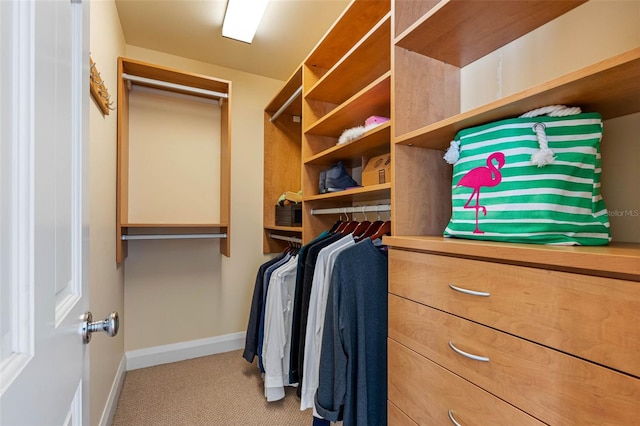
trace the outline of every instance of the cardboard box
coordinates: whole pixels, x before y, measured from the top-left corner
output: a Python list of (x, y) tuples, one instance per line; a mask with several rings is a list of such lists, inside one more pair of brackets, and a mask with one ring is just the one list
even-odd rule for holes
[(275, 222), (276, 226), (302, 226), (302, 204), (291, 204), (283, 206), (275, 205)]
[(381, 184), (390, 182), (392, 177), (391, 170), (391, 161), (390, 154), (386, 154), (378, 156), (371, 157), (362, 171), (362, 185), (365, 186)]

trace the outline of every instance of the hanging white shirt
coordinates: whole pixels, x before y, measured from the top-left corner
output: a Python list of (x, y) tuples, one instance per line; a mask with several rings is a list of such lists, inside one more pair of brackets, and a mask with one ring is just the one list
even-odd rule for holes
[(265, 303), (264, 335), (262, 353), (264, 369), (264, 390), (267, 401), (274, 401), (284, 398), (284, 385), (290, 385), (289, 376), (291, 329), (297, 270), (297, 256), (292, 256), (289, 261), (281, 266), (272, 273), (269, 283), (269, 289)]
[(310, 295), (309, 309), (307, 319), (305, 341), (301, 395), (301, 411), (313, 407), (314, 416), (320, 417), (316, 411), (314, 402), (315, 394), (318, 384), (320, 356), (325, 313), (331, 276), (336, 257), (341, 251), (355, 244), (354, 237), (350, 234), (320, 250), (316, 262)]

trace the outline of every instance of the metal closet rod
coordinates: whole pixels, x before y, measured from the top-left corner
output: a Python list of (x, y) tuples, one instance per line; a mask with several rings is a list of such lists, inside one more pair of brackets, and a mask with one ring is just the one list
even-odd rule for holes
[(351, 213), (379, 212), (387, 212), (391, 211), (391, 204), (386, 204), (384, 205), (370, 205), (364, 206), (344, 207), (338, 208), (316, 209), (311, 209), (311, 214), (313, 215)]
[(300, 86), (296, 91), (273, 115), (270, 119), (270, 123), (276, 120), (284, 111), (297, 97), (301, 95), (302, 91), (302, 86)]
[(123, 240), (148, 240), (171, 239), (218, 239), (227, 238), (227, 233), (208, 234), (204, 233), (202, 234), (167, 234), (127, 235), (122, 235), (121, 238)]
[(269, 234), (269, 237), (273, 239), (287, 241), (297, 243), (302, 243), (302, 239), (301, 238), (285, 236), (280, 235), (276, 234)]
[(122, 78), (129, 81), (134, 82), (149, 84), (162, 87), (180, 90), (196, 94), (212, 96), (220, 98), (228, 98), (228, 94), (226, 93), (203, 89), (169, 82), (131, 75), (126, 73), (122, 73)]

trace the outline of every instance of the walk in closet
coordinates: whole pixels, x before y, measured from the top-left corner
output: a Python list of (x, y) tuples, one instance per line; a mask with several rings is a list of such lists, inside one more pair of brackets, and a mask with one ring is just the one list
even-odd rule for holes
[(220, 253), (230, 257), (230, 120), (231, 82), (119, 57), (118, 68), (118, 158), (116, 256), (118, 262), (122, 262), (127, 255), (127, 240), (134, 239), (214, 238), (220, 239)]
[[(301, 83), (297, 72), (282, 90), (282, 96), (301, 84), (300, 178), (303, 191), (303, 223), (301, 231), (304, 244), (332, 226), (343, 208), (353, 212), (361, 205), (387, 205), (391, 211), (392, 232), (382, 242), (389, 247), (388, 418), (389, 425), (442, 424), (493, 425), (633, 424), (640, 414), (640, 223), (639, 175), (640, 45), (638, 6), (632, 2), (556, 1), (370, 1), (354, 0), (301, 65)], [(519, 115), (545, 105), (580, 106), (584, 112), (599, 112), (604, 120), (602, 188), (610, 219), (612, 243), (594, 247), (499, 243), (442, 237), (451, 215), (452, 169), (441, 157), (459, 130)], [(372, 156), (391, 153), (392, 182), (321, 195), (318, 190), (319, 174), (333, 163), (341, 160), (358, 181), (358, 170)], [(389, 116), (392, 121), (371, 130), (349, 144), (336, 144), (342, 131), (362, 123), (370, 115)], [(274, 149), (287, 156), (285, 149), (269, 144), (273, 137), (265, 130), (265, 166)], [(270, 226), (265, 199), (265, 241)], [(297, 150), (286, 167), (296, 169)], [(265, 243), (265, 252), (283, 248)], [(265, 195), (272, 184), (265, 176)]]

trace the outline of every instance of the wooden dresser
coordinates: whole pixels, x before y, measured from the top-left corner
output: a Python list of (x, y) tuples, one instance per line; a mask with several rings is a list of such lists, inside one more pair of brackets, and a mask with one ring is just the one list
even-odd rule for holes
[[(566, 425), (636, 425), (640, 418), (640, 278), (637, 256), (624, 260), (624, 245), (592, 251), (588, 248), (560, 248), (554, 260), (552, 249), (526, 245), (493, 244), (425, 237), (388, 237), (384, 242), (392, 247), (389, 254), (389, 372), (388, 385), (390, 425)], [(561, 265), (574, 254), (583, 259), (586, 268), (570, 271)], [(530, 262), (512, 262), (509, 258), (527, 258), (526, 252), (531, 251)], [(545, 264), (540, 252), (550, 259)]]

